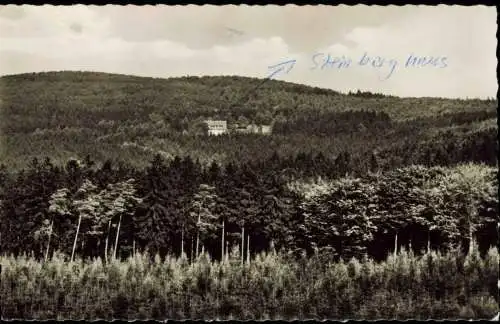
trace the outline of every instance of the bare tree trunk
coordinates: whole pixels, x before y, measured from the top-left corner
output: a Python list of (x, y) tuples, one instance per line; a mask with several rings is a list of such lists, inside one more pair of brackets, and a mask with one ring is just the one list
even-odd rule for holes
[(198, 257), (199, 253), (199, 226), (201, 218), (201, 204), (198, 211), (197, 234), (196, 247), (196, 258)]
[(397, 232), (395, 236), (394, 251), (395, 256), (397, 253), (397, 247), (398, 249), (397, 240)]
[(192, 263), (193, 259), (194, 245), (193, 238), (191, 238), (191, 249), (190, 253), (191, 259), (190, 257)]
[(135, 239), (133, 241), (133, 254), (132, 254), (134, 258), (136, 254), (136, 252), (135, 254), (136, 250), (136, 246)]
[(227, 240), (226, 242), (226, 254), (225, 252), (226, 261), (228, 261), (229, 257), (229, 244)]
[(49, 227), (49, 232), (47, 246), (45, 254), (45, 259), (44, 257), (45, 262), (47, 262), (48, 256), (50, 245), (51, 238), (53, 227), (53, 221), (51, 221), (50, 228)]
[(108, 261), (108, 248), (109, 234), (111, 227), (111, 220), (109, 220), (108, 224), (108, 228), (105, 243), (105, 258), (106, 264)]
[(249, 265), (250, 261), (250, 235), (247, 235), (247, 262)]
[(241, 263), (243, 266), (244, 260), (244, 224), (242, 227), (241, 249)]
[(474, 234), (473, 223), (472, 225), (473, 219), (476, 219), (477, 215), (477, 208), (473, 203), (472, 201), (469, 201), (468, 215), (469, 231), (469, 254), (473, 253), (475, 247)]
[(114, 253), (113, 258), (116, 259), (116, 257), (118, 246), (118, 242), (120, 231), (120, 229), (122, 216), (120, 213), (119, 221), (117, 229), (116, 237), (115, 242)]
[(224, 242), (225, 236), (224, 238), (225, 232), (224, 234), (225, 228), (225, 222), (226, 221), (222, 220), (222, 236), (221, 253), (221, 261), (225, 260), (224, 259)]
[(79, 232), (81, 223), (82, 215), (80, 214), (78, 222), (77, 229), (75, 236), (74, 242), (72, 250), (71, 258), (70, 261), (72, 262), (74, 259), (74, 254), (76, 249), (77, 239)]
[(197, 232), (196, 247), (196, 255), (195, 257), (197, 258), (199, 254), (199, 231)]
[(473, 234), (472, 227), (469, 223), (469, 249), (468, 253), (469, 255), (473, 253), (474, 247), (474, 239)]

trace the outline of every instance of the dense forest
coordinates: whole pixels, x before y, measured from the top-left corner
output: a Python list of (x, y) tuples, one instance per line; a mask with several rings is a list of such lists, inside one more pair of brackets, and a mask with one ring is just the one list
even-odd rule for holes
[(96, 169), (89, 158), (81, 163), (73, 160), (63, 167), (54, 166), (49, 159), (43, 161), (33, 160), (29, 168), (10, 178), (3, 167), (1, 174), (2, 225), (2, 251), (16, 255), (28, 250), (40, 258), (54, 250), (84, 256), (105, 258), (109, 247), (118, 245), (119, 255), (128, 256), (134, 248), (164, 255), (186, 253), (192, 257), (203, 249), (219, 259), (228, 247), (242, 243), (248, 247), (242, 254), (263, 252), (273, 245), (276, 249), (311, 254), (317, 249), (328, 249), (336, 259), (368, 256), (382, 260), (394, 249), (394, 245), (411, 246), (417, 252), (428, 249), (445, 249), (460, 246), (467, 247), (472, 238), (476, 237), (483, 253), (497, 240), (498, 184), (496, 169), (483, 165), (466, 164), (453, 167), (431, 167), (415, 166), (384, 172), (371, 173), (355, 178), (346, 174), (335, 179), (307, 182), (302, 180), (288, 181), (290, 176), (275, 169), (245, 164), (238, 165), (231, 163), (221, 166), (214, 162), (208, 169), (189, 158), (176, 158), (168, 163), (158, 154), (148, 168), (140, 171), (125, 165), (114, 166), (109, 162)]
[[(238, 77), (191, 77), (160, 79), (87, 72), (49, 72), (0, 77), (1, 98), (0, 107), (0, 161), (14, 169), (24, 168), (33, 157), (49, 156), (56, 164), (65, 164), (69, 158), (84, 159), (88, 154), (100, 163), (107, 160), (126, 161), (142, 169), (158, 152), (167, 158), (190, 156), (206, 165), (215, 159), (219, 162), (252, 160), (256, 162), (270, 159), (275, 151), (290, 159), (300, 153), (322, 154), (329, 159), (334, 159), (343, 151), (349, 150), (352, 159), (359, 159), (375, 151), (382, 157), (381, 164), (403, 166), (409, 163), (426, 163), (430, 160), (443, 158), (442, 152), (452, 150), (457, 153), (449, 155), (450, 162), (484, 159), (492, 163), (496, 158), (496, 139), (497, 135), (496, 100), (421, 98), (403, 98), (358, 92), (347, 94), (280, 81)], [(200, 126), (205, 118), (228, 120), (228, 124), (243, 123), (269, 124), (273, 126), (273, 135), (265, 137), (256, 135), (209, 137), (200, 136)], [(415, 157), (400, 152), (414, 152)]]
[[(425, 98), (402, 98), (358, 91), (347, 94), (285, 82), (238, 77), (192, 77), (159, 79), (86, 72), (49, 72), (0, 77), (0, 204), (1, 262), (18, 270), (2, 271), (2, 295), (8, 292), (12, 297), (1, 302), (9, 317), (54, 318), (61, 306), (68, 317), (185, 318), (207, 314), (251, 318), (378, 317), (419, 318), (430, 312), (438, 317), (460, 314), (473, 318), (498, 312), (498, 293), (495, 275), (498, 271), (498, 160), (496, 100)], [(251, 123), (272, 125), (272, 134), (231, 134), (208, 136), (199, 130), (207, 117), (240, 124)], [(58, 283), (68, 281), (70, 275), (86, 297), (66, 292)], [(356, 306), (367, 290), (374, 292), (364, 307)], [(389, 309), (387, 300), (399, 300), (401, 308)], [(445, 278), (449, 275), (461, 283), (452, 286)], [(314, 292), (328, 296), (322, 301), (313, 298)], [(52, 300), (42, 286), (55, 293)], [(333, 292), (345, 290), (344, 298)], [(108, 278), (104, 287), (98, 278)], [(255, 296), (240, 295), (252, 290)], [(128, 285), (132, 277), (137, 287)], [(217, 299), (216, 309), (209, 307)]]

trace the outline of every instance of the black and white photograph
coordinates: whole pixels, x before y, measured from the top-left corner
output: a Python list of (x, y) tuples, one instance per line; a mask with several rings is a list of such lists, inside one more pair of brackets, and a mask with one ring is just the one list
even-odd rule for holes
[(2, 320), (459, 320), (499, 320), (498, 190), (497, 9), (493, 6), (241, 5), (71, 5), (0, 5), (0, 307)]

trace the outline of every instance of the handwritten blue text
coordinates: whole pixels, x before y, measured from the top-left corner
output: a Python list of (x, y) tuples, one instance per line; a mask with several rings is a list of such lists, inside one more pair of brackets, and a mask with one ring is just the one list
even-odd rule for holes
[[(398, 69), (436, 68), (440, 69), (448, 67), (448, 58), (445, 56), (419, 56), (412, 53), (405, 57), (400, 65), (400, 60), (394, 57), (390, 57), (370, 54), (366, 52), (354, 59), (345, 55), (333, 55), (330, 53), (316, 53), (311, 56), (311, 63), (309, 70), (330, 70), (334, 69), (340, 71), (349, 69), (355, 67), (367, 68), (372, 69), (378, 72), (379, 80), (383, 81), (388, 79), (394, 75)], [(274, 78), (282, 74), (288, 74), (295, 66), (298, 60), (294, 59), (290, 59), (268, 67), (272, 71), (268, 78)]]

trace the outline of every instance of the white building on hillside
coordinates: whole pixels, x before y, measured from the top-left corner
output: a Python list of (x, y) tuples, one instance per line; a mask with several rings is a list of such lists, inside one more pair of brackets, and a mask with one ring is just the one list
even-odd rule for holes
[(228, 132), (227, 125), (227, 121), (217, 120), (207, 120), (205, 121), (208, 127), (208, 135), (219, 135), (224, 134)]

